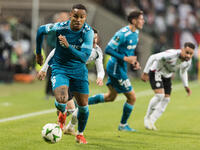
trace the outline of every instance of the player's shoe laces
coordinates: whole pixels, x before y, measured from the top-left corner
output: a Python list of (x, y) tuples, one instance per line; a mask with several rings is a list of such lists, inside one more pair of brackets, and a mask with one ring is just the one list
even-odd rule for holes
[(119, 131), (123, 131), (136, 132), (136, 130), (130, 127), (128, 126), (130, 125), (121, 126), (120, 124), (118, 128)]
[(87, 142), (83, 135), (76, 135), (76, 139), (75, 137), (77, 143), (82, 144), (87, 144)]
[(76, 133), (74, 128), (70, 127), (66, 126), (68, 127), (65, 127), (64, 132), (64, 134), (75, 135), (76, 137)]
[(58, 123), (61, 129), (63, 130), (65, 126), (65, 122), (67, 114), (65, 112), (64, 114), (60, 112), (59, 111), (58, 122)]

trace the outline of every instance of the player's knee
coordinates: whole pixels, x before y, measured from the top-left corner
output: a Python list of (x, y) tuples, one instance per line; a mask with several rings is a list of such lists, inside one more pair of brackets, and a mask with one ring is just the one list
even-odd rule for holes
[(165, 94), (163, 93), (159, 93), (157, 94), (154, 95), (160, 100), (163, 100), (165, 96)]
[(115, 99), (117, 95), (113, 95), (109, 94), (105, 96), (105, 101), (108, 102), (113, 102)]
[(136, 97), (134, 96), (133, 96), (129, 98), (128, 97), (127, 101), (129, 104), (134, 105), (136, 101)]
[(58, 96), (56, 97), (56, 101), (59, 103), (67, 103), (68, 98), (67, 94), (66, 96)]

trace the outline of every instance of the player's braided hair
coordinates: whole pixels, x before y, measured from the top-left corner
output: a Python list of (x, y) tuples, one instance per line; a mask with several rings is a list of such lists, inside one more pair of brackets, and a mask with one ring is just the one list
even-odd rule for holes
[(143, 11), (137, 10), (132, 10), (134, 11), (130, 12), (128, 16), (127, 17), (127, 18), (130, 24), (131, 22), (132, 24), (132, 19), (136, 19), (141, 15), (143, 15)]

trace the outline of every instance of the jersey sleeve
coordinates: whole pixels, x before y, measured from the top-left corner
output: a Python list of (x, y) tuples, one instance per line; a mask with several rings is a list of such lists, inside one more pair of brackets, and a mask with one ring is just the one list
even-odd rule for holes
[(37, 54), (41, 54), (41, 50), (43, 41), (44, 35), (49, 33), (50, 32), (54, 32), (59, 28), (60, 24), (61, 23), (56, 23), (54, 24), (48, 24), (40, 26), (37, 31), (36, 40), (36, 52)]
[(77, 49), (70, 45), (69, 44), (69, 48), (68, 48), (75, 57), (79, 59), (83, 62), (84, 62), (85, 64), (88, 59), (91, 53), (92, 48), (93, 46), (93, 42), (94, 32), (91, 30), (90, 30), (86, 32), (84, 36), (84, 40), (81, 46), (81, 51), (77, 50)]
[(48, 66), (49, 61), (53, 58), (55, 51), (55, 49), (53, 49), (50, 53), (45, 61), (45, 62), (42, 68), (41, 67), (41, 71), (46, 72), (47, 72), (49, 65)]
[(97, 78), (99, 78), (103, 79), (105, 75), (105, 73), (103, 65), (103, 55), (102, 51), (100, 47), (98, 47), (98, 57), (95, 61), (95, 63), (97, 71)]
[(189, 86), (188, 83), (188, 69), (190, 68), (191, 64), (191, 59), (189, 62), (185, 62), (181, 63), (180, 68), (179, 74), (181, 79), (184, 86), (184, 87), (188, 87)]
[(110, 41), (107, 46), (105, 50), (106, 54), (108, 54), (112, 56), (118, 58), (116, 59), (121, 59), (122, 61), (125, 55), (118, 53), (117, 50), (120, 44), (124, 43), (124, 39), (125, 41), (123, 33), (119, 32), (118, 31)]

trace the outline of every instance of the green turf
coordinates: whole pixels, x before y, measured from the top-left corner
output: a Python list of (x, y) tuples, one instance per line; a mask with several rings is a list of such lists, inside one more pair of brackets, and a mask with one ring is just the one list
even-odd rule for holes
[[(46, 143), (41, 137), (41, 128), (47, 123), (52, 123), (56, 122), (56, 113), (50, 113), (28, 118), (5, 122), (0, 123), (0, 150), (74, 150), (78, 149), (93, 150), (200, 150), (200, 130), (199, 132), (200, 118), (199, 116), (200, 112), (199, 106), (200, 102), (200, 97), (199, 93), (200, 85), (198, 82), (192, 82), (191, 84), (192, 95), (188, 98), (183, 88), (178, 81), (174, 86), (170, 104), (166, 111), (156, 124), (159, 130), (157, 131), (149, 131), (144, 129), (143, 120), (148, 105), (149, 99), (153, 96), (148, 83), (144, 83), (140, 81), (134, 81), (133, 85), (138, 96), (135, 108), (129, 120), (129, 125), (139, 131), (135, 133), (118, 132), (117, 128), (121, 117), (123, 102), (124, 104), (125, 97), (120, 95), (114, 103), (101, 104), (90, 106), (90, 114), (85, 134), (89, 144), (85, 145), (76, 144), (73, 136), (64, 135), (61, 141), (55, 144)], [(45, 87), (44, 82), (37, 82), (30, 84), (26, 84), (16, 83), (8, 85), (0, 84), (0, 119), (46, 110), (53, 109), (54, 107), (54, 99), (45, 100), (44, 87)], [(91, 95), (93, 94), (106, 92), (106, 86), (98, 87), (92, 81), (90, 84)], [(69, 117), (67, 121), (71, 118)]]

